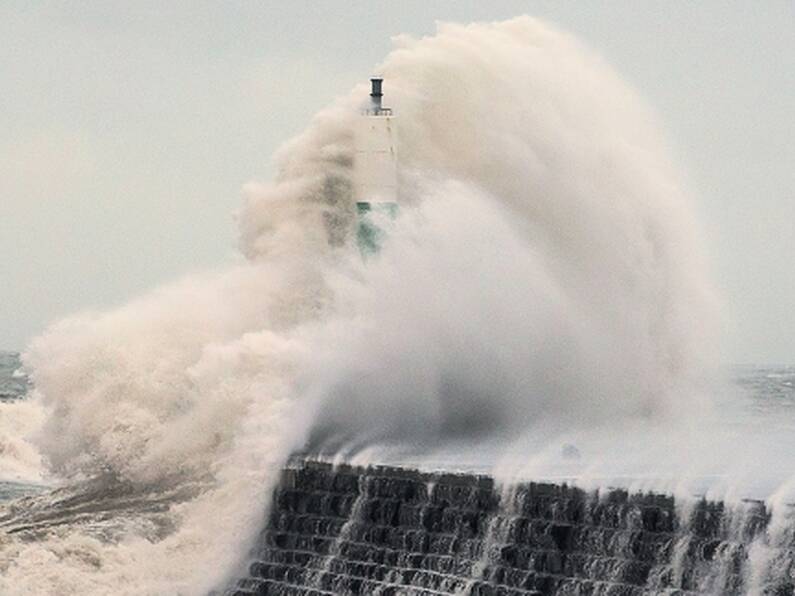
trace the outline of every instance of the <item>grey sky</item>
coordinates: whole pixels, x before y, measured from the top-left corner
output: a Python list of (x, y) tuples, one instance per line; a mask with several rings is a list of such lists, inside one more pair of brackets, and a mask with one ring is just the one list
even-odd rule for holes
[(795, 2), (782, 0), (737, 2), (721, 1), (503, 2), (104, 2), (60, 3), (5, 0), (0, 9), (0, 347), (19, 349), (50, 321), (75, 310), (113, 305), (180, 274), (229, 262), (236, 258), (233, 218), (242, 183), (271, 176), (270, 156), (283, 141), (303, 129), (312, 114), (368, 75), (390, 49), (390, 37), (404, 32), (417, 36), (434, 32), (435, 20), (496, 20), (528, 12), (572, 31), (607, 58), (658, 110), (696, 195), (718, 281), (733, 324), (726, 355), (734, 361), (795, 363), (795, 68)]

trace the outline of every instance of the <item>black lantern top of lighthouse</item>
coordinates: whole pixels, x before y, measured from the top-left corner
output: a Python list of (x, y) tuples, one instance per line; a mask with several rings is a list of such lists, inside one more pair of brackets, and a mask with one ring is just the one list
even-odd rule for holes
[(366, 110), (367, 115), (380, 116), (390, 116), (393, 111), (389, 108), (383, 107), (382, 103), (383, 93), (382, 89), (383, 79), (379, 77), (370, 78), (371, 83), (370, 104), (370, 108)]

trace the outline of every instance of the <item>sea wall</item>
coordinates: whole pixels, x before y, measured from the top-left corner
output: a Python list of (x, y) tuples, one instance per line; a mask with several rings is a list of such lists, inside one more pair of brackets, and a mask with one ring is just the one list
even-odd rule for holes
[(670, 496), (629, 493), (623, 490), (588, 492), (564, 484), (530, 483), (501, 487), (487, 476), (419, 472), (400, 468), (338, 466), (309, 462), (285, 470), (246, 576), (226, 593), (236, 596), (265, 595), (317, 596), (335, 594), (438, 596), (445, 593), (483, 596), (580, 595), (634, 596), (644, 594), (793, 594), (791, 544), (772, 545), (768, 530), (770, 515), (761, 502), (745, 502), (731, 508), (721, 503), (694, 499), (679, 504)]

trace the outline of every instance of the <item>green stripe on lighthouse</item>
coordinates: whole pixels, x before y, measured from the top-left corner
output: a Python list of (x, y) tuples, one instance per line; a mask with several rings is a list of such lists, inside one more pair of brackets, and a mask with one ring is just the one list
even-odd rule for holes
[(398, 205), (394, 202), (387, 202), (377, 203), (360, 201), (356, 203), (357, 211), (357, 244), (363, 257), (371, 256), (379, 252), (386, 234), (383, 228), (379, 223), (396, 219), (398, 212)]

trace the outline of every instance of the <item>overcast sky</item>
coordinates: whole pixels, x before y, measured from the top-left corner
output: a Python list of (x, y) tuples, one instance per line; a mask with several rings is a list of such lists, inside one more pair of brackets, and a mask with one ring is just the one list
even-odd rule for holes
[(0, 6), (0, 348), (19, 349), (52, 320), (76, 310), (111, 306), (184, 273), (231, 262), (236, 258), (233, 216), (243, 183), (272, 176), (271, 154), (281, 143), (304, 128), (312, 114), (368, 76), (390, 49), (390, 37), (404, 32), (418, 36), (433, 33), (436, 21), (496, 20), (525, 13), (541, 17), (573, 32), (604, 56), (657, 108), (696, 196), (717, 279), (733, 322), (726, 349), (731, 361), (795, 363), (795, 4), (792, 0), (743, 1), (467, 2), (400, 1), (396, 2), (42, 2), (5, 0)]

